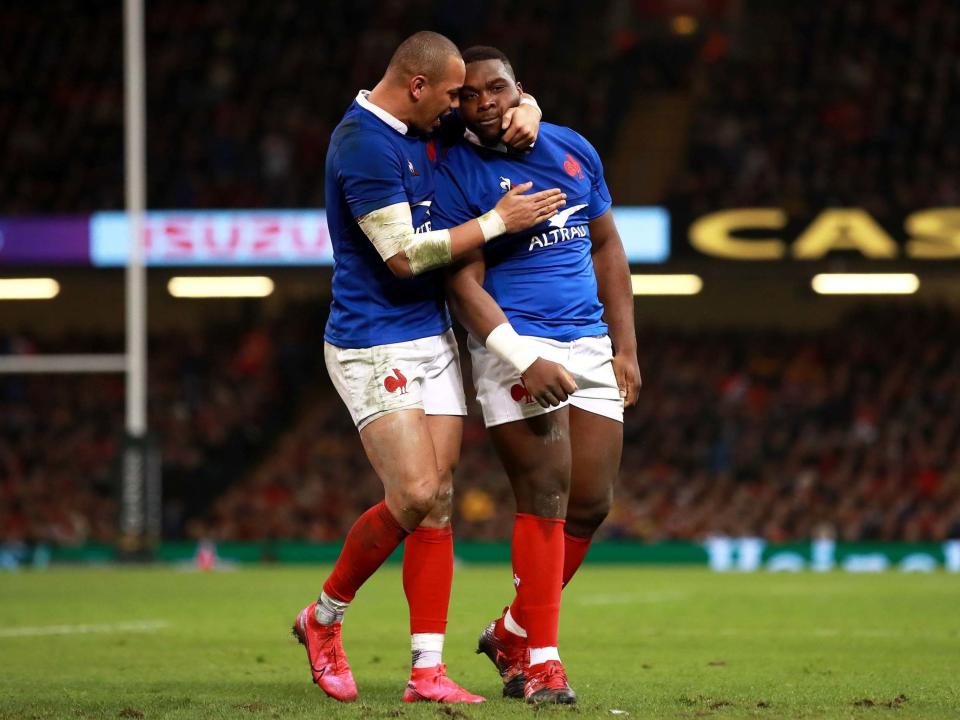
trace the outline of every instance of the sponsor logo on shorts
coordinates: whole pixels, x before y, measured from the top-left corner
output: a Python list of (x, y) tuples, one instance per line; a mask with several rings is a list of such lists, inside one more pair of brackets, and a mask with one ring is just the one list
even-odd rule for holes
[(515, 574), (514, 573), (513, 580), (514, 584), (516, 588), (519, 588), (521, 582), (519, 577)]
[(503, 176), (499, 176), (500, 181), (499, 186), (502, 192), (505, 193), (511, 190), (512, 185), (510, 179)]
[(526, 404), (531, 404), (535, 402), (533, 396), (530, 394), (522, 380), (521, 382), (513, 385), (510, 390), (511, 396), (516, 402)]
[(399, 369), (395, 368), (393, 370), (394, 375), (387, 376), (383, 382), (385, 389), (392, 394), (398, 391), (402, 394), (407, 394), (407, 379)]

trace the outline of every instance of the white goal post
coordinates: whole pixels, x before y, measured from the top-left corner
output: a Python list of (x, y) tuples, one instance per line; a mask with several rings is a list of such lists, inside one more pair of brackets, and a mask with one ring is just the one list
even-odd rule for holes
[(0, 374), (79, 373), (126, 373), (125, 417), (126, 437), (118, 464), (120, 513), (119, 530), (121, 555), (139, 559), (149, 557), (151, 548), (161, 537), (161, 492), (159, 459), (154, 445), (148, 438), (147, 413), (147, 343), (146, 276), (143, 241), (144, 216), (146, 205), (146, 133), (144, 23), (144, 0), (124, 0), (124, 49), (125, 203), (130, 234), (129, 253), (125, 276), (125, 354), (106, 354), (10, 355), (0, 356)]

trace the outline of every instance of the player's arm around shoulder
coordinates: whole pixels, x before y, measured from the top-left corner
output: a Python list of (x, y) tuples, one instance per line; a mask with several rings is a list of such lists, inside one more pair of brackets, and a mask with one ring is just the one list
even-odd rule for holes
[(604, 307), (604, 318), (607, 323), (614, 350), (613, 367), (625, 406), (630, 407), (636, 403), (642, 382), (638, 362), (633, 300), (629, 266), (611, 209), (607, 209), (604, 213), (590, 221), (593, 263), (598, 286), (598, 296)]
[(503, 116), (502, 125), (503, 134), (501, 140), (509, 147), (516, 151), (526, 150), (534, 144), (538, 136), (542, 117), (542, 112), (534, 97), (527, 93), (522, 93), (519, 106), (506, 110)]
[(533, 185), (528, 182), (516, 186), (501, 199), (492, 210), (450, 228), (414, 233), (409, 203), (405, 201), (391, 204), (357, 217), (357, 221), (393, 274), (405, 278), (445, 266), (477, 249), (490, 240), (506, 233), (513, 233), (536, 225), (553, 216), (565, 201), (565, 196), (559, 189), (555, 188), (531, 194), (525, 194)]

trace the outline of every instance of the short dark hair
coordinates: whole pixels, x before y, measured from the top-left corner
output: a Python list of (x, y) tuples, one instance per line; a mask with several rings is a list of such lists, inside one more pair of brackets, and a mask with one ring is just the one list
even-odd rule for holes
[(468, 65), (475, 62), (490, 60), (500, 60), (503, 64), (510, 75), (511, 79), (516, 81), (515, 73), (511, 63), (507, 56), (500, 50), (491, 46), (473, 46), (464, 51), (462, 55), (464, 63)]
[(402, 78), (423, 75), (431, 82), (443, 77), (447, 70), (449, 57), (461, 57), (457, 46), (445, 36), (435, 32), (421, 31), (409, 37), (401, 43), (394, 53), (388, 66), (388, 71)]

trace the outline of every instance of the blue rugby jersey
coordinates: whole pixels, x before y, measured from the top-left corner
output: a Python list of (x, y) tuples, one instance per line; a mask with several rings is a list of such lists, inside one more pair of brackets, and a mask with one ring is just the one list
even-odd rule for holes
[(492, 207), (513, 185), (533, 181), (531, 192), (558, 187), (567, 194), (566, 204), (555, 217), (531, 229), (495, 239), (483, 247), (486, 265), (484, 287), (501, 307), (517, 332), (565, 342), (607, 332), (592, 262), (589, 223), (612, 207), (599, 156), (587, 140), (571, 129), (542, 122), (535, 146), (525, 153), (513, 153), (482, 147), (465, 139), (449, 150), (437, 174), (432, 219), (435, 228), (450, 228), (462, 223)]
[(402, 132), (402, 124), (366, 102), (361, 94), (351, 105), (332, 135), (326, 159), (326, 215), (334, 253), (333, 298), (324, 337), (326, 341), (338, 347), (357, 348), (413, 340), (443, 333), (451, 324), (438, 274), (434, 271), (409, 279), (395, 278), (354, 218), (395, 203), (410, 203), (415, 232), (431, 230), (431, 203), (434, 191), (434, 176), (439, 158), (436, 144)]

